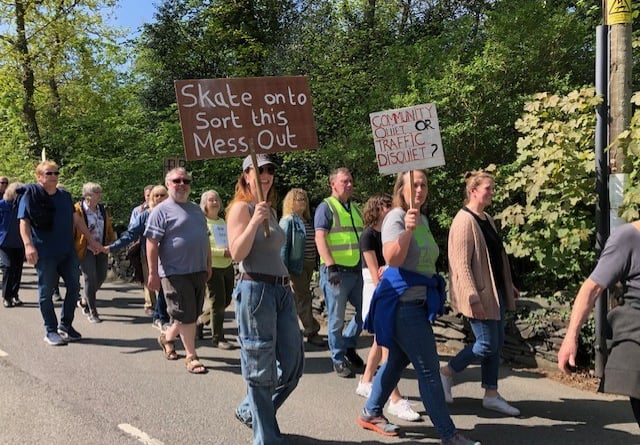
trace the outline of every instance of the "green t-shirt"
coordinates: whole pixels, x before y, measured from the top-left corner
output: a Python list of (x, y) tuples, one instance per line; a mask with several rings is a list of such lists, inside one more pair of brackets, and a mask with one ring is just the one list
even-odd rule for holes
[[(429, 277), (436, 273), (436, 262), (439, 255), (439, 249), (431, 232), (427, 217), (421, 214), (420, 222), (414, 233), (413, 239), (411, 240), (406, 257), (403, 263), (400, 267), (409, 270), (423, 274)], [(383, 222), (381, 233), (383, 245), (388, 242), (395, 241), (405, 229), (404, 220), (406, 213), (402, 208), (394, 208), (388, 213)], [(409, 289), (402, 297), (401, 300), (408, 300), (418, 298), (425, 298), (424, 285)]]

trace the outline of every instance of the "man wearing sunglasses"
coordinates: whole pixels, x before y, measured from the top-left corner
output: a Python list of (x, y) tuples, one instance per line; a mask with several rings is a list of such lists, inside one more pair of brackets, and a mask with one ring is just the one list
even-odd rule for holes
[[(67, 342), (80, 340), (82, 335), (72, 327), (76, 304), (80, 290), (79, 262), (74, 247), (74, 230), (81, 232), (88, 240), (89, 248), (95, 252), (103, 252), (102, 246), (94, 240), (82, 217), (74, 212), (74, 205), (71, 195), (63, 189), (58, 187), (59, 167), (54, 161), (42, 161), (36, 168), (37, 184), (27, 184), (20, 190), (23, 194), (19, 204), (18, 217), (20, 221), (20, 232), (25, 248), (25, 256), (28, 264), (34, 265), (37, 274), (39, 306), (46, 331), (44, 341), (53, 346), (64, 346)], [(66, 296), (62, 305), (60, 324), (56, 316), (52, 296), (58, 284), (59, 276), (64, 280), (66, 288)]]
[(211, 273), (211, 251), (209, 247), (209, 235), (205, 217), (199, 206), (188, 200), (191, 189), (191, 178), (184, 168), (180, 167), (168, 172), (164, 180), (170, 197), (154, 208), (149, 216), (145, 232), (149, 275), (148, 280), (148, 288), (159, 292), (161, 284), (167, 303), (167, 311), (171, 318), (171, 326), (159, 336), (158, 340), (166, 359), (173, 360), (178, 358), (174, 345), (175, 339), (180, 335), (186, 354), (186, 366), (188, 371), (195, 374), (206, 373), (206, 368), (199, 360), (195, 350), (196, 321), (202, 310), (207, 282)]

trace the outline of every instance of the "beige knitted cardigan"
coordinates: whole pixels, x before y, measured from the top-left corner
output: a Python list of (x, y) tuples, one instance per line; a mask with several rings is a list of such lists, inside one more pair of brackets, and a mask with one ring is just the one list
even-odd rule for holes
[[(500, 312), (498, 296), (495, 280), (492, 273), (488, 249), (481, 228), (470, 213), (464, 210), (460, 210), (455, 217), (450, 228), (448, 240), (448, 252), (450, 283), (450, 295), (453, 308), (467, 317), (472, 318), (471, 305), (477, 302), (482, 303), (487, 319), (500, 320)], [(505, 290), (504, 301), (507, 310), (515, 310), (515, 300), (509, 262), (503, 249), (503, 268), (502, 272)], [(491, 217), (485, 213), (491, 225), (495, 228), (495, 224)]]

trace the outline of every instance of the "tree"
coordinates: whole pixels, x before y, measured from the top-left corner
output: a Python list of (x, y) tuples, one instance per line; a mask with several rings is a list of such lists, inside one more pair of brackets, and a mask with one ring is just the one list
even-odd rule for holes
[(78, 79), (87, 80), (99, 66), (94, 58), (100, 56), (107, 39), (114, 37), (102, 26), (100, 14), (90, 14), (103, 6), (112, 6), (116, 0), (16, 0), (13, 4), (3, 3), (0, 7), (0, 23), (2, 31), (0, 38), (0, 48), (7, 57), (2, 67), (6, 75), (20, 79), (21, 101), (21, 117), (28, 143), (27, 152), (32, 158), (38, 158), (46, 146), (52, 154), (59, 154), (56, 148), (47, 143), (47, 127), (40, 122), (39, 114), (48, 111), (60, 113), (62, 109), (61, 87)]
[(246, 0), (230, 2), (211, 0), (191, 0), (165, 1), (158, 6), (154, 23), (144, 25), (138, 44), (140, 54), (136, 62), (136, 69), (142, 73), (147, 83), (142, 96), (146, 106), (156, 111), (164, 109), (176, 101), (172, 82), (177, 79), (196, 79), (257, 76), (281, 74), (277, 71), (278, 65), (272, 62), (281, 43), (287, 40), (293, 2), (286, 0)]
[(528, 258), (539, 267), (537, 277), (544, 276), (544, 280), (536, 279), (536, 290), (542, 294), (573, 297), (584, 276), (592, 269), (595, 256), (594, 250), (595, 186), (595, 157), (593, 149), (595, 126), (594, 108), (601, 102), (601, 98), (595, 96), (593, 88), (586, 88), (563, 96), (540, 93), (525, 105), (525, 113), (516, 123), (516, 127), (522, 135), (518, 141), (518, 156), (515, 162), (500, 169), (498, 177), (502, 184), (499, 200), (510, 204), (498, 215), (503, 229), (507, 230), (507, 252), (519, 258)]

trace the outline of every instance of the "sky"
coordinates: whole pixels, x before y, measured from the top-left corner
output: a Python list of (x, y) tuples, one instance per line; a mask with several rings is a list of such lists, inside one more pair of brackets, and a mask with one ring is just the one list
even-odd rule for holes
[(121, 28), (128, 28), (129, 30), (130, 36), (136, 35), (139, 31), (140, 26), (144, 23), (149, 22), (153, 19), (153, 15), (155, 11), (155, 1), (151, 0), (120, 0), (115, 8), (113, 8), (113, 17), (108, 21)]

